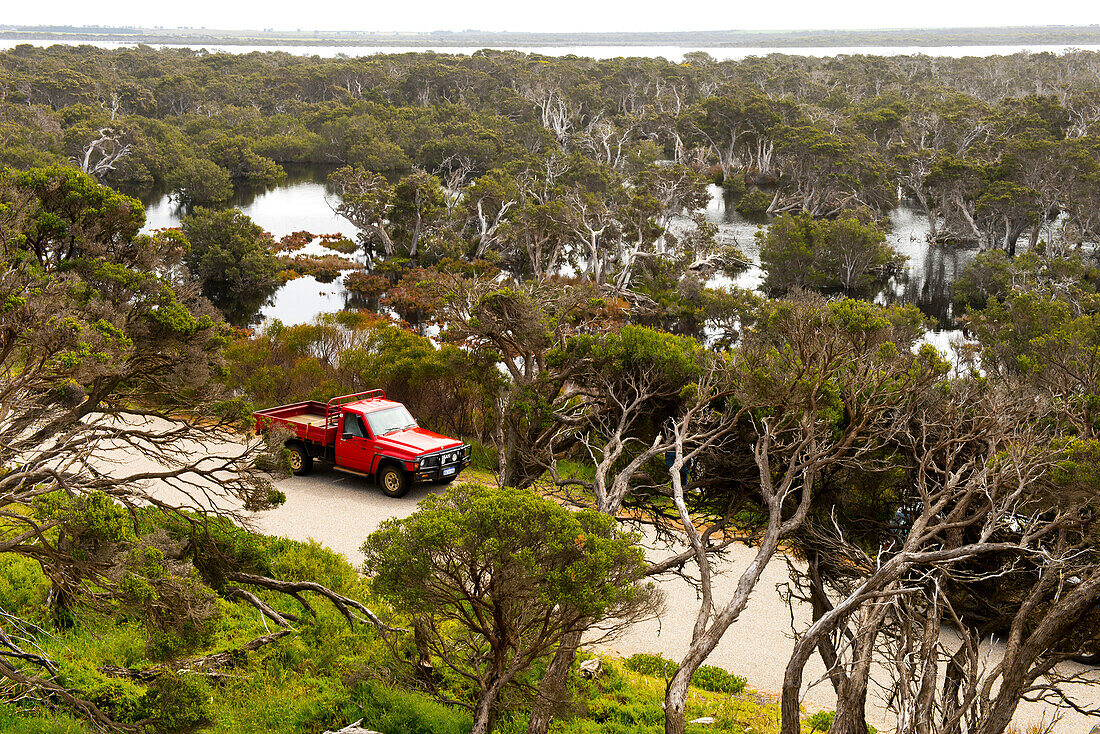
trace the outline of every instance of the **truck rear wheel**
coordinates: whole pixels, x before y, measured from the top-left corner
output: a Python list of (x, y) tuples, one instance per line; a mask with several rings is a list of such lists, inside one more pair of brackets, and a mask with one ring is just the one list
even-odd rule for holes
[(313, 459), (308, 454), (302, 444), (295, 442), (287, 445), (287, 449), (289, 453), (290, 464), (293, 474), (298, 475), (307, 475), (312, 471), (313, 465)]
[(409, 480), (406, 474), (400, 469), (392, 465), (387, 465), (381, 471), (379, 475), (379, 485), (384, 494), (393, 498), (399, 498), (404, 496), (409, 490)]

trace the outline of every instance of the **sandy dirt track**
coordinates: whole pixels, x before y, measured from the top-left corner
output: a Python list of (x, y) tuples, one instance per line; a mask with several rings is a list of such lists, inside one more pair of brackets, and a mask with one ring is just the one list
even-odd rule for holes
[[(364, 479), (319, 467), (312, 475), (281, 480), (278, 485), (288, 498), (282, 507), (255, 515), (256, 530), (299, 540), (313, 539), (342, 554), (357, 566), (363, 561), (358, 548), (364, 538), (386, 518), (407, 516), (415, 510), (417, 501), (440, 488), (416, 485), (404, 499), (390, 499)], [(741, 619), (730, 628), (708, 662), (745, 676), (752, 687), (763, 692), (777, 692), (781, 686), (783, 671), (793, 644), (790, 611), (776, 587), (787, 580), (787, 565), (781, 558), (769, 565)], [(697, 606), (696, 592), (686, 581), (671, 577), (660, 584), (666, 595), (666, 610), (661, 619), (638, 624), (624, 636), (604, 646), (610, 651), (626, 655), (636, 652), (658, 652), (677, 660), (688, 644)], [(753, 550), (737, 545), (728, 556), (727, 571), (716, 585), (716, 600), (728, 598), (739, 572), (752, 558)], [(828, 682), (823, 682), (803, 692), (806, 710), (833, 709), (835, 700)], [(1060, 734), (1086, 734), (1097, 721), (1074, 715), (1065, 717), (1054, 730)], [(1051, 709), (1035, 704), (1023, 704), (1016, 721), (1023, 726), (1050, 717)], [(819, 680), (825, 668), (816, 656), (805, 673), (807, 683)], [(889, 731), (880, 702), (874, 701), (871, 719), (882, 731)], [(799, 629), (808, 625), (808, 609), (796, 609), (794, 623)], [(489, 475), (479, 476), (466, 472), (463, 479), (487, 480)], [(650, 549), (654, 558), (664, 557), (665, 549)]]

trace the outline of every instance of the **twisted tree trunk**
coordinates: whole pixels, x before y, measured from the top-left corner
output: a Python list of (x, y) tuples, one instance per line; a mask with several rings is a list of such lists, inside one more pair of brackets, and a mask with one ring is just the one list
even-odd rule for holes
[(572, 632), (564, 634), (554, 657), (539, 684), (527, 734), (547, 734), (549, 727), (558, 707), (568, 699), (567, 686), (568, 674), (572, 666), (582, 636), (580, 632)]

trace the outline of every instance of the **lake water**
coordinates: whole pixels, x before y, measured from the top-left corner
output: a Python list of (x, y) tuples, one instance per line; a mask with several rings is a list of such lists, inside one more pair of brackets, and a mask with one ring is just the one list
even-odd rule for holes
[[(908, 258), (904, 270), (889, 282), (876, 300), (881, 303), (913, 303), (936, 322), (924, 339), (948, 353), (950, 344), (963, 336), (954, 326), (951, 305), (951, 285), (977, 252), (971, 250), (930, 246), (927, 240), (928, 224), (926, 215), (904, 205), (890, 213), (889, 242)], [(302, 229), (316, 235), (337, 233), (354, 240), (358, 230), (331, 209), (336, 199), (323, 182), (328, 171), (316, 167), (290, 168), (286, 180), (274, 188), (241, 192), (230, 202), (277, 238)], [(288, 324), (307, 323), (322, 313), (356, 307), (356, 299), (343, 288), (342, 278), (323, 284), (308, 276), (291, 281), (281, 288), (259, 312), (262, 321), (276, 318)], [(715, 276), (709, 285), (759, 289), (763, 280), (755, 234), (767, 224), (766, 216), (750, 220), (736, 211), (733, 203), (718, 186), (710, 186), (711, 199), (704, 213), (709, 221), (717, 224), (719, 242), (736, 244), (755, 264), (735, 277)], [(183, 211), (166, 195), (154, 193), (141, 197), (147, 208), (147, 229), (178, 226)], [(304, 254), (332, 254), (315, 242), (300, 252)]]
[[(281, 185), (270, 189), (238, 192), (229, 204), (242, 211), (277, 239), (303, 229), (315, 235), (338, 233), (354, 241), (357, 229), (333, 211), (328, 203), (336, 198), (328, 192), (324, 183), (324, 172), (307, 168), (299, 170), (287, 166), (288, 177)], [(331, 283), (320, 283), (310, 275), (287, 282), (259, 312), (263, 320), (277, 319), (289, 324), (307, 323), (321, 313), (341, 310), (348, 306), (349, 297), (339, 278)], [(178, 226), (184, 211), (168, 195), (156, 193), (139, 197), (146, 206), (146, 230)], [(335, 254), (315, 242), (295, 254)]]
[[(470, 55), (485, 48), (512, 50), (555, 57), (572, 55), (604, 59), (622, 57), (663, 58), (678, 64), (688, 52), (704, 52), (719, 60), (737, 60), (774, 53), (818, 57), (859, 54), (877, 56), (918, 55), (958, 58), (970, 56), (983, 57), (1014, 54), (1020, 52), (1062, 54), (1071, 50), (1100, 51), (1100, 45), (1026, 45), (900, 46), (818, 47), (701, 47), (656, 45), (526, 46), (361, 46), (303, 45), (299, 46), (210, 44), (148, 44), (156, 48), (200, 48), (212, 53), (286, 52), (293, 55), (329, 58), (430, 51), (442, 54)], [(91, 45), (105, 49), (134, 48), (138, 44), (115, 41), (78, 41), (46, 39), (0, 39), (0, 50), (10, 49), (19, 44), (47, 47), (53, 45)]]

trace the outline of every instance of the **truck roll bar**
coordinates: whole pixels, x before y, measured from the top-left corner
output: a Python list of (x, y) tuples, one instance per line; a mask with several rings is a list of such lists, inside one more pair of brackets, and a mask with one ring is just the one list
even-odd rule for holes
[(374, 389), (361, 392), (332, 398), (326, 404), (326, 423), (331, 419), (331, 415), (334, 408), (338, 409), (341, 405), (364, 399), (375, 398), (373, 397), (385, 398), (384, 390), (380, 389)]

